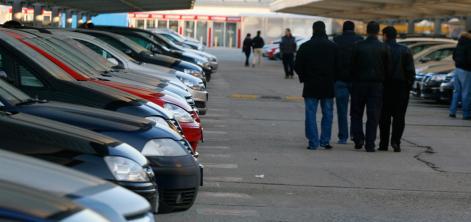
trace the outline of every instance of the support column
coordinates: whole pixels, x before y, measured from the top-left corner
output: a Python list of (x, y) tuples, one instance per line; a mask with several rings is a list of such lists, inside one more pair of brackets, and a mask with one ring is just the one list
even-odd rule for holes
[(66, 11), (65, 27), (66, 28), (72, 28), (72, 17), (75, 12), (73, 10), (69, 9), (67, 10)]
[(12, 20), (20, 22), (22, 22), (23, 18), (23, 13), (22, 9), (23, 5), (23, 1), (21, 0), (14, 0), (12, 4)]
[(60, 27), (60, 20), (62, 9), (58, 7), (52, 7), (51, 10), (51, 22), (50, 26), (53, 27)]
[(465, 28), (466, 26), (466, 31), (471, 31), (471, 16), (467, 16), (465, 22), (466, 20), (466, 25)]
[(441, 26), (442, 24), (442, 19), (441, 19), (438, 18), (434, 20), (434, 34), (438, 34), (436, 35), (442, 34)]
[(35, 3), (33, 4), (34, 10), (33, 21), (33, 25), (36, 27), (42, 27), (43, 25), (43, 11), (44, 5), (40, 3)]
[(415, 22), (417, 21), (413, 20), (408, 20), (407, 23), (407, 31), (408, 29), (407, 33), (410, 34), (414, 34), (415, 32)]

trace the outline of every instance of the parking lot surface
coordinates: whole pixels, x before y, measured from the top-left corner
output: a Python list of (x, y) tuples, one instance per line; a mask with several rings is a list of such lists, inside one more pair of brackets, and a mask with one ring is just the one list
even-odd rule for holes
[(210, 49), (220, 60), (219, 70), (209, 85), (210, 98), (208, 114), (202, 118), (205, 130), (205, 141), (199, 149), (201, 162), (205, 165), (204, 185), (201, 189), (195, 205), (188, 211), (177, 213), (158, 215), (158, 221), (373, 221), (471, 221), (471, 121), (448, 118), (447, 106), (416, 99), (412, 99), (408, 110), (406, 131), (404, 137), (402, 153), (384, 152), (368, 153), (352, 149), (354, 144), (336, 145), (336, 121), (335, 117), (332, 138), (333, 150), (307, 151), (304, 133), (304, 104), (300, 96), (302, 87), (297, 80), (285, 80), (280, 61), (266, 61), (262, 67), (250, 68), (243, 67), (243, 56), (239, 50), (223, 49)]

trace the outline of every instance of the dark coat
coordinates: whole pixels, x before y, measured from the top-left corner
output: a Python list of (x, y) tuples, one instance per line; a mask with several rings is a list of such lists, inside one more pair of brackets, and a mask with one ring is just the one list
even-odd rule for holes
[(283, 36), (279, 45), (281, 55), (282, 54), (293, 54), (296, 52), (297, 48), (296, 39), (292, 36)]
[(383, 83), (386, 78), (389, 78), (391, 69), (390, 70), (391, 59), (389, 47), (384, 43), (380, 42), (377, 37), (370, 36), (366, 39), (361, 41), (356, 44), (353, 49), (352, 54), (351, 74), (352, 82), (378, 82)]
[(453, 57), (456, 67), (471, 72), (471, 33), (463, 33), (460, 38), (458, 42), (458, 44), (454, 52)]
[(337, 45), (329, 40), (326, 34), (322, 35), (316, 34), (308, 41), (301, 45), (296, 57), (295, 66), (295, 71), (299, 76), (300, 82), (304, 83), (303, 97), (308, 98), (314, 98), (321, 99), (334, 97), (334, 79), (335, 75), (338, 70), (338, 49)]
[(344, 31), (342, 35), (336, 36), (333, 41), (338, 45), (339, 49), (339, 53), (340, 59), (339, 64), (340, 68), (335, 79), (337, 81), (350, 82), (351, 80), (350, 72), (351, 68), (352, 52), (354, 44), (364, 39), (353, 31)]
[(390, 40), (385, 43), (389, 46), (391, 57), (391, 76), (385, 82), (398, 82), (403, 83), (410, 88), (414, 82), (416, 73), (415, 72), (415, 67), (414, 62), (413, 55), (411, 51), (407, 46), (399, 44), (394, 40)]
[(255, 49), (259, 48), (263, 48), (263, 47), (265, 44), (263, 38), (261, 36), (257, 36), (253, 38), (252, 41), (252, 47)]
[(246, 53), (250, 53), (251, 52), (252, 44), (252, 39), (250, 37), (246, 37), (243, 42), (243, 44), (242, 51)]

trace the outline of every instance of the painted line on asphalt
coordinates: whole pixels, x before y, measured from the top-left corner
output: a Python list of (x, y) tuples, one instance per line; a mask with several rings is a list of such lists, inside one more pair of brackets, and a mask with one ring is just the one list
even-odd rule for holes
[(197, 209), (197, 213), (201, 215), (210, 216), (226, 216), (245, 217), (255, 217), (259, 215), (257, 211), (253, 210), (233, 210), (229, 209), (211, 208), (199, 208), (201, 209)]
[(249, 195), (244, 193), (239, 193), (221, 192), (211, 192), (201, 191), (203, 192), (199, 192), (198, 195), (199, 197), (210, 198), (224, 198), (241, 199), (252, 199), (252, 196)]
[(259, 97), (257, 95), (247, 94), (233, 94), (232, 93), (231, 98), (236, 99), (244, 99), (251, 100), (255, 100)]
[(286, 100), (291, 101), (303, 101), (304, 99), (303, 97), (299, 96), (289, 96), (285, 97)]
[(238, 168), (238, 165), (236, 164), (224, 164), (208, 163), (203, 163), (203, 164), (206, 168), (210, 168), (225, 169), (234, 169)]
[(220, 138), (205, 138), (205, 142), (228, 142), (229, 140), (230, 139)]
[(228, 146), (214, 146), (202, 145), (198, 148), (201, 149), (218, 149), (227, 150), (231, 148)]
[(229, 133), (225, 131), (217, 131), (205, 130), (204, 133), (207, 134), (212, 134), (225, 135)]
[(205, 153), (204, 156), (204, 158), (209, 158), (207, 157), (212, 158), (230, 158), (233, 156), (229, 154), (213, 154)]
[(228, 182), (242, 182), (243, 180), (243, 178), (239, 177), (204, 177), (205, 182), (207, 181), (211, 181)]
[(204, 185), (202, 186), (206, 187), (215, 188), (220, 188), (221, 186), (222, 185), (218, 182), (210, 182), (204, 181)]

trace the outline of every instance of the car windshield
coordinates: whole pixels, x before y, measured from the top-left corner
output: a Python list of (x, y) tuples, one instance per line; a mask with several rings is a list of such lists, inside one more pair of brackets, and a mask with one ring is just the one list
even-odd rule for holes
[(138, 53), (153, 54), (153, 53), (140, 45), (129, 39), (123, 36), (117, 35), (116, 34), (116, 38), (130, 48), (134, 51)]
[(184, 48), (179, 45), (178, 45), (166, 38), (160, 34), (153, 34), (151, 38), (158, 42), (162, 44), (166, 45), (170, 48), (181, 50), (185, 50)]
[(410, 48), (410, 49), (413, 54), (414, 55), (421, 52), (426, 49), (430, 48), (431, 47), (435, 45), (433, 44), (419, 44), (415, 45), (411, 45)]
[(33, 100), (30, 97), (21, 91), (12, 86), (6, 82), (4, 80), (0, 79), (0, 96), (2, 101), (13, 105)]

